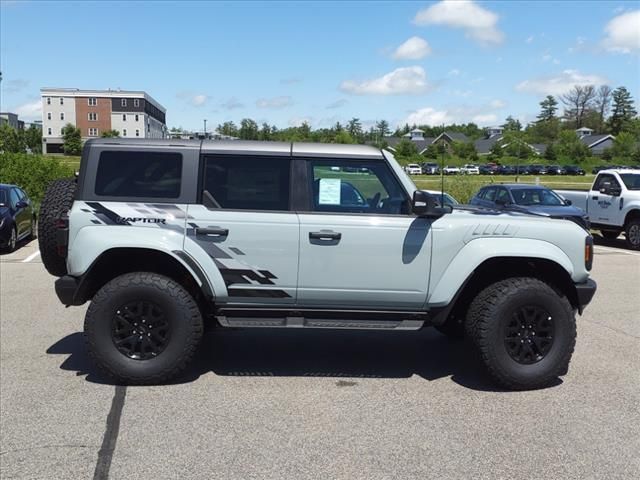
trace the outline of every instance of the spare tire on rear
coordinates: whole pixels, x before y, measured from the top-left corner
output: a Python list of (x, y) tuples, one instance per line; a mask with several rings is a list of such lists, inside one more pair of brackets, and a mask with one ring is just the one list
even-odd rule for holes
[(75, 179), (59, 179), (50, 183), (43, 198), (40, 208), (38, 220), (38, 233), (40, 254), (46, 270), (51, 274), (59, 277), (67, 274), (66, 261), (67, 252), (58, 252), (58, 233), (60, 226), (60, 220), (66, 219), (66, 215), (72, 206), (77, 185)]

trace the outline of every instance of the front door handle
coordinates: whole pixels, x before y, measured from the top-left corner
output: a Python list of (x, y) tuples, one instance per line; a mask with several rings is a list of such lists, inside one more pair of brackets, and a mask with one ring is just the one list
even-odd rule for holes
[(201, 228), (201, 227), (196, 228), (195, 231), (196, 235), (219, 236), (224, 237), (228, 236), (229, 230), (221, 227), (214, 226), (214, 227)]
[(310, 232), (309, 235), (310, 240), (311, 239), (324, 240), (340, 240), (341, 238), (341, 233), (337, 232), (329, 231), (321, 231), (317, 232)]
[(593, 196), (592, 199), (594, 200), (598, 200), (599, 197), (597, 196)]

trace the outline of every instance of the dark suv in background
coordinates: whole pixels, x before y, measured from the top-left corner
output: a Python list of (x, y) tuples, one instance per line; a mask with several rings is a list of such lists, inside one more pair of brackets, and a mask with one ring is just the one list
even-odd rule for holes
[(21, 240), (27, 238), (34, 237), (36, 233), (36, 215), (29, 198), (22, 189), (14, 185), (0, 184), (0, 248), (5, 249), (11, 252), (16, 249), (16, 244)]

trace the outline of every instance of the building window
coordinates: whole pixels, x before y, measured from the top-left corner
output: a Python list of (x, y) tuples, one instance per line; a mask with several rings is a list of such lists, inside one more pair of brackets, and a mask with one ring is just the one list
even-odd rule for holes
[(91, 127), (93, 128), (89, 128), (89, 136), (96, 137), (94, 136), (98, 136), (98, 130), (99, 129)]
[(125, 129), (123, 129), (123, 137), (126, 137), (127, 135), (127, 130)]
[(49, 127), (47, 130), (48, 131), (48, 135), (52, 135), (52, 128)]
[(52, 119), (52, 115), (51, 112), (48, 112), (47, 115), (47, 119), (50, 120)]
[(122, 117), (122, 121), (126, 121), (127, 118), (125, 113), (124, 115), (123, 113)]
[(60, 105), (64, 105), (64, 99), (62, 96), (60, 99)]
[(140, 135), (140, 130), (138, 129), (136, 129), (135, 133), (136, 137), (139, 137)]
[(138, 122), (139, 120), (139, 115), (136, 114), (135, 117), (135, 121)]
[(47, 105), (50, 105), (51, 103), (51, 98), (49, 97), (47, 97)]
[(60, 115), (60, 120), (64, 120), (64, 112), (61, 112)]
[(89, 112), (88, 115), (88, 120), (91, 121), (97, 121), (98, 117), (96, 112)]
[(139, 107), (139, 99), (135, 99), (133, 100), (134, 104), (134, 107)]
[(91, 106), (96, 106), (97, 104), (97, 98), (95, 98), (91, 97), (93, 98), (88, 98), (88, 105)]
[(127, 99), (121, 99), (121, 105), (122, 107), (126, 107), (127, 105)]

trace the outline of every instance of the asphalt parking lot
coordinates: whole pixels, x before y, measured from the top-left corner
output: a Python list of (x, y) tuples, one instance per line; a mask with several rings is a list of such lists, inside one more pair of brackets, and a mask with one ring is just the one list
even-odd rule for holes
[(124, 387), (107, 384), (88, 363), (81, 331), (86, 306), (66, 309), (55, 298), (52, 279), (41, 265), (35, 241), (0, 259), (0, 477), (32, 479), (103, 478), (213, 479), (419, 479), (436, 478), (619, 479), (640, 477), (640, 253), (623, 250), (620, 240), (597, 246), (593, 276), (600, 286), (596, 298), (578, 322), (578, 341), (569, 374), (553, 388), (529, 392), (498, 391), (480, 368), (464, 342), (452, 342), (434, 331), (381, 333), (306, 331), (218, 331), (207, 336), (200, 356), (184, 378), (172, 385), (151, 387)]

